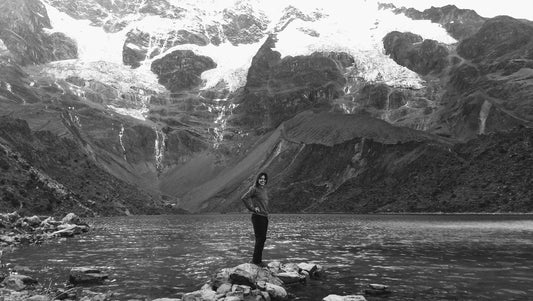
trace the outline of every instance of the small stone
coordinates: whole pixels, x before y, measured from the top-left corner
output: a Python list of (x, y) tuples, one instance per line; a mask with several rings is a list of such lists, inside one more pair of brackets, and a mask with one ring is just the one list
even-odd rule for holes
[(202, 295), (201, 291), (197, 291), (189, 293), (188, 293), (184, 295), (183, 294), (182, 301), (205, 301), (202, 299)]
[(308, 283), (309, 282), (311, 278), (309, 272), (304, 270), (303, 271), (302, 269), (301, 274), (304, 278), (305, 283)]
[(239, 300), (243, 300), (244, 298), (244, 294), (241, 292), (230, 292), (226, 294), (225, 298), (231, 298), (229, 297), (237, 298)]
[(269, 263), (267, 265), (271, 272), (275, 273), (279, 273), (281, 269), (281, 263), (278, 261), (273, 261)]
[(35, 215), (31, 217), (26, 217), (25, 219), (26, 223), (27, 223), (32, 227), (36, 227), (40, 225), (41, 221), (41, 219), (37, 216)]
[(366, 295), (377, 296), (389, 294), (392, 293), (388, 290), (388, 286), (380, 284), (369, 284), (369, 289), (365, 289), (364, 291)]
[(261, 294), (264, 300), (267, 301), (271, 301), (271, 298), (268, 292), (264, 291), (262, 291)]
[(296, 263), (286, 263), (288, 264), (283, 264), (281, 268), (284, 272), (296, 272), (298, 273), (300, 269)]
[(218, 287), (216, 292), (219, 294), (223, 294), (224, 295), (232, 290), (232, 285), (229, 283), (224, 283)]
[(100, 270), (88, 267), (77, 267), (71, 269), (69, 277), (69, 282), (73, 284), (96, 284), (101, 283), (108, 278), (107, 274), (101, 272)]
[(13, 271), (19, 273), (30, 273), (35, 272), (28, 267), (16, 265), (16, 266), (13, 267)]
[(11, 279), (7, 278), (2, 281), (3, 286), (9, 289), (17, 291), (20, 291), (26, 288), (26, 285), (19, 279)]
[(75, 235), (77, 235), (88, 231), (88, 227), (87, 226), (79, 225), (68, 224), (64, 224), (59, 226), (58, 227), (59, 230), (54, 232), (50, 235), (60, 237), (72, 237)]
[(225, 283), (229, 283), (230, 281), (229, 277), (230, 275), (233, 271), (233, 269), (226, 268), (219, 270), (211, 279), (211, 281), (215, 287), (219, 287)]
[(287, 292), (286, 291), (283, 287), (269, 283), (266, 283), (266, 290), (273, 300), (285, 300), (288, 296)]
[(387, 285), (379, 284), (369, 284), (369, 286), (371, 289), (378, 290), (387, 290), (388, 288), (388, 286)]
[(300, 283), (303, 281), (305, 281), (305, 276), (298, 274), (300, 273), (294, 272), (285, 272), (281, 273), (278, 273), (276, 276), (283, 281), (283, 283), (287, 285), (291, 284)]
[(318, 268), (316, 264), (308, 263), (301, 263), (297, 266), (302, 270), (307, 271), (311, 276), (317, 269)]
[(6, 242), (6, 243), (10, 244), (15, 242), (15, 241), (14, 237), (9, 236), (5, 235), (0, 235), (0, 241)]
[(37, 295), (30, 297), (25, 300), (27, 301), (50, 301), (50, 298), (48, 296), (40, 295)]
[(211, 289), (204, 289), (200, 290), (201, 297), (203, 301), (215, 301), (217, 300), (216, 295), (217, 295), (216, 292)]
[(233, 285), (231, 291), (233, 292), (237, 292), (241, 293), (245, 295), (247, 295), (251, 293), (251, 288), (250, 286), (242, 285)]
[(366, 301), (366, 299), (364, 296), (360, 295), (353, 295), (341, 296), (333, 294), (331, 294), (321, 300), (323, 301)]

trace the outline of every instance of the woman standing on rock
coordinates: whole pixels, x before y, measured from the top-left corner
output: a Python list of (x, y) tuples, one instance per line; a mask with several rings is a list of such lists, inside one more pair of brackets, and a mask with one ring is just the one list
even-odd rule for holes
[(266, 265), (262, 261), (262, 254), (264, 247), (268, 225), (268, 203), (269, 203), (267, 191), (265, 187), (268, 181), (268, 177), (266, 173), (263, 172), (258, 175), (255, 183), (241, 198), (247, 209), (253, 213), (251, 218), (255, 236), (255, 244), (252, 263), (262, 266)]

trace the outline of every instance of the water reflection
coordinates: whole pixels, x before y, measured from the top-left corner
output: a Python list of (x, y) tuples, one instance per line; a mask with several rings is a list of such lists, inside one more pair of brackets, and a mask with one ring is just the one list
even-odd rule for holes
[[(328, 294), (352, 294), (361, 292), (370, 282), (388, 284), (394, 292), (390, 299), (397, 300), (495, 300), (524, 300), (533, 295), (533, 218), (526, 216), (384, 216), (324, 215), (273, 215), (271, 219), (265, 255), (269, 260), (292, 261), (312, 261), (327, 267), (327, 277), (303, 287), (290, 288), (299, 300), (319, 300)], [(96, 219), (91, 222), (98, 228), (88, 235), (58, 243), (53, 243), (25, 248), (5, 256), (7, 261), (41, 271), (37, 278), (49, 279), (52, 274), (57, 282), (64, 282), (71, 267), (91, 265), (108, 271), (113, 282), (92, 288), (100, 291), (112, 290), (119, 293), (116, 299), (179, 297), (182, 293), (198, 289), (219, 267), (233, 266), (250, 260), (253, 243), (253, 233), (248, 214), (247, 215), (153, 216), (109, 218)]]

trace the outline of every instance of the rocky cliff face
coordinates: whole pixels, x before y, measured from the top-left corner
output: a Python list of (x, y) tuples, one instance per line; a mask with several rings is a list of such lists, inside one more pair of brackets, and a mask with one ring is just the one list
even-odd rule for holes
[(260, 49), (253, 59), (249, 70), (245, 87), (237, 97), (239, 106), (235, 111), (236, 116), (231, 121), (235, 123), (250, 128), (259, 128), (263, 130), (270, 130), (277, 127), (283, 121), (289, 119), (301, 111), (311, 108), (321, 108), (326, 111), (331, 108), (333, 99), (340, 97), (343, 93), (342, 89), (346, 81), (342, 73), (343, 67), (339, 60), (317, 53), (310, 56), (288, 57), (281, 59), (279, 53), (271, 49), (275, 47), (275, 37), (271, 36)]
[[(423, 40), (409, 33), (389, 33), (384, 40), (385, 49), (397, 63), (421, 74), (429, 75), (427, 79), (438, 78), (441, 83), (438, 116), (432, 124), (433, 131), (440, 134), (468, 140), (478, 134), (511, 129), (520, 124), (531, 125), (531, 96), (530, 65), (531, 22), (518, 20), (504, 16), (491, 19), (485, 22), (478, 32), (460, 41), (457, 47), (451, 47), (437, 46), (434, 41)], [(431, 44), (436, 46), (424, 47)]]
[(8, 0), (0, 2), (0, 38), (13, 55), (16, 62), (22, 65), (33, 64), (40, 64), (52, 61), (75, 58), (77, 57), (77, 49), (75, 41), (61, 33), (46, 34), (45, 29), (51, 27), (47, 12), (43, 4), (37, 0), (26, 0), (20, 1)]
[[(269, 172), (274, 212), (301, 212), (466, 211), (531, 210), (527, 186), (532, 177), (519, 164), (529, 160), (530, 144), (521, 144), (518, 137), (530, 138), (532, 86), (531, 23), (509, 17), (483, 18), (471, 11), (449, 6), (419, 12), (384, 5), (380, 8), (441, 24), (459, 42), (450, 44), (409, 32), (386, 32), (371, 49), (355, 50), (345, 47), (317, 47), (287, 56), (287, 39), (296, 36), (316, 41), (322, 38), (319, 26), (331, 19), (326, 11), (303, 11), (295, 7), (284, 8), (277, 20), (246, 2), (212, 11), (185, 3), (181, 6), (163, 0), (137, 4), (121, 1), (49, 1), (25, 0), (18, 6), (14, 0), (0, 3), (0, 70), (0, 106), (6, 127), (0, 134), (3, 150), (0, 166), (9, 172), (0, 184), (6, 206), (37, 212), (76, 211), (85, 214), (113, 214), (158, 212), (170, 203), (191, 211), (241, 211), (239, 197), (260, 170)], [(58, 32), (50, 34), (51, 21), (48, 14), (66, 19), (91, 21), (118, 50), (112, 61), (88, 59), (88, 45)], [(508, 159), (496, 150), (500, 142), (514, 151)], [(501, 177), (494, 172), (498, 163), (512, 167)], [(513, 186), (505, 177), (527, 179)], [(247, 62), (241, 49), (254, 50)], [(221, 49), (230, 49), (230, 60), (220, 54)], [(376, 36), (379, 24), (376, 20), (370, 29)], [(230, 67), (231, 60), (241, 62), (238, 68)]]

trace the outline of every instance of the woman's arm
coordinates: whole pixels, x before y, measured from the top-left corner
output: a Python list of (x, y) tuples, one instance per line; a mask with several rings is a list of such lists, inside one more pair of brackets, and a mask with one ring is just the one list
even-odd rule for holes
[(256, 208), (253, 207), (251, 203), (251, 198), (253, 197), (255, 190), (253, 186), (240, 198), (248, 210), (252, 212), (256, 212)]

